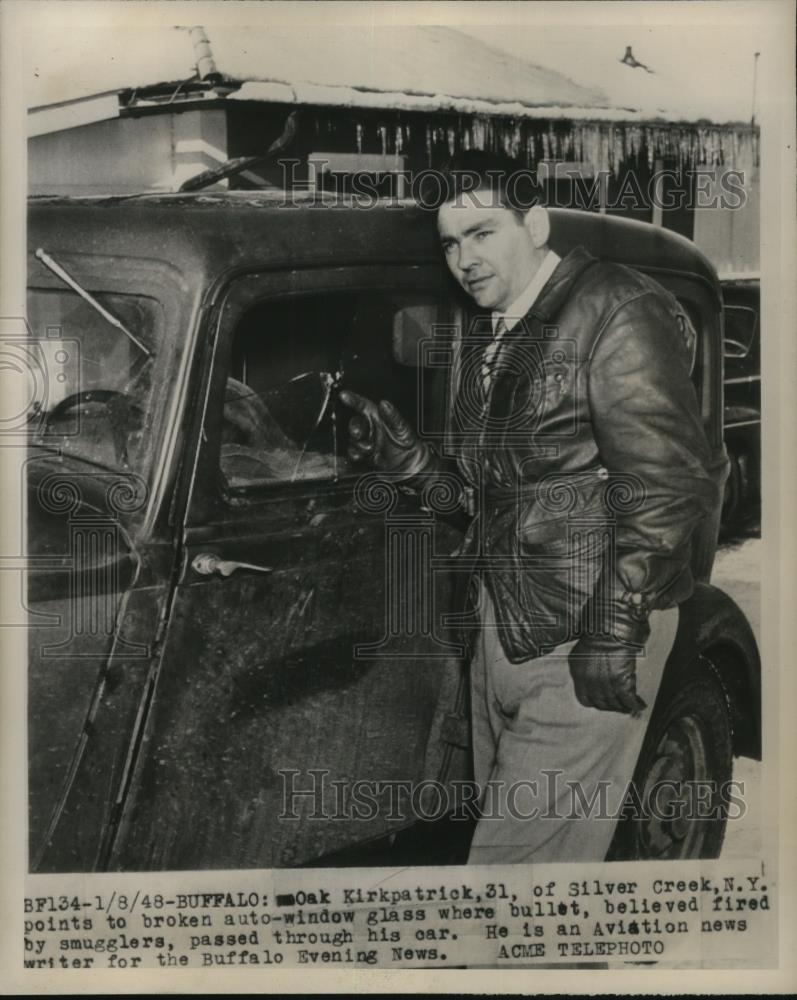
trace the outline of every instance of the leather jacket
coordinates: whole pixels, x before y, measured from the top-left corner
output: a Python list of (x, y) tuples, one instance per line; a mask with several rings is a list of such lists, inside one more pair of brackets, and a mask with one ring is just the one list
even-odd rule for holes
[(697, 523), (717, 509), (728, 459), (713, 463), (689, 371), (696, 332), (677, 300), (653, 280), (621, 265), (597, 260), (579, 247), (563, 258), (523, 321), (502, 336), (486, 391), (480, 374), (486, 337), (472, 329), (464, 339), (457, 365), (457, 386), (446, 460), (436, 457), (440, 470), (456, 468), (474, 515), (459, 553), (481, 572), (493, 599), (501, 643), (510, 662), (523, 662), (583, 634), (610, 634), (624, 642), (644, 644), (649, 610), (675, 606), (691, 594), (694, 584), (690, 568), (691, 539)]

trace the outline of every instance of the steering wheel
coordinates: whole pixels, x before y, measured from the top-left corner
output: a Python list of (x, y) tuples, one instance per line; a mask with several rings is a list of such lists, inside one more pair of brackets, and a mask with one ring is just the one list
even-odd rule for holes
[(73, 393), (57, 403), (45, 418), (41, 433), (45, 434), (52, 423), (60, 419), (69, 411), (81, 405), (89, 403), (99, 403), (108, 407), (109, 414), (108, 427), (108, 436), (113, 445), (116, 457), (124, 464), (128, 464), (128, 449), (129, 435), (135, 428), (136, 422), (140, 422), (142, 411), (137, 401), (128, 393), (112, 389), (88, 389)]
[(123, 392), (111, 389), (87, 389), (70, 394), (56, 404), (47, 414), (45, 420), (45, 426), (60, 418), (71, 409), (82, 404), (95, 402), (109, 404), (116, 400), (123, 401), (129, 406), (135, 406), (131, 396)]

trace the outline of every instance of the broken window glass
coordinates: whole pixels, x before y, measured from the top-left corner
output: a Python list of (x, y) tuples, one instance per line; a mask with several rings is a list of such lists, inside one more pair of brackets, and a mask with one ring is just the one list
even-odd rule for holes
[(227, 488), (240, 489), (265, 483), (326, 479), (335, 480), (364, 470), (351, 464), (347, 456), (349, 409), (339, 401), (339, 389), (348, 388), (376, 400), (389, 399), (418, 427), (419, 378), (424, 377), (413, 361), (418, 357), (417, 341), (431, 334), (443, 307), (428, 293), (372, 291), (320, 294), (269, 301), (252, 307), (242, 318), (235, 333), (225, 395), (221, 440), (221, 469)]

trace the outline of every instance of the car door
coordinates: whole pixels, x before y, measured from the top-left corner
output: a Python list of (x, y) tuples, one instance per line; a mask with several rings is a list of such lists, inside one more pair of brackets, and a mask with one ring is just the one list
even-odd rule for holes
[(425, 777), (438, 777), (445, 755), (439, 732), (459, 681), (458, 651), (440, 624), (451, 599), (451, 580), (440, 572), (429, 589), (429, 560), (435, 551), (450, 552), (459, 537), (401, 494), (393, 485), (364, 475), (346, 459), (346, 409), (336, 397), (341, 386), (395, 403), (429, 434), (444, 424), (446, 371), (407, 364), (413, 342), (450, 318), (437, 269), (381, 267), (250, 275), (232, 283), (218, 311), (212, 363), (200, 390), (201, 434), (184, 522), (182, 558), (151, 713), (132, 791), (111, 863), (113, 867), (170, 869), (294, 865), (407, 826), (417, 818), (417, 785)]
[[(13, 347), (28, 362), (34, 388), (29, 408), (28, 445), (24, 474), (27, 495), (24, 588), (27, 625), (28, 864), (31, 872), (91, 871), (104, 866), (104, 843), (115, 821), (147, 685), (156, 633), (168, 596), (174, 551), (158, 526), (157, 470), (169, 471), (161, 449), (174, 422), (168, 415), (188, 353), (169, 334), (186, 326), (187, 297), (177, 275), (163, 262), (89, 254), (71, 254), (56, 248), (56, 260), (100, 305), (96, 308), (30, 254), (26, 336)], [(141, 348), (107, 319), (112, 315), (152, 353), (153, 363), (145, 363)], [(47, 225), (32, 238), (49, 248), (55, 234)]]
[(756, 426), (760, 423), (761, 397), (759, 301), (758, 287), (752, 284), (747, 285), (727, 286), (722, 290), (725, 300), (724, 308), (725, 414), (725, 430)]
[(761, 374), (760, 353), (761, 347), (759, 285), (755, 280), (740, 282), (728, 282), (723, 285), (724, 311), (724, 436), (731, 463), (731, 469), (726, 486), (723, 510), (723, 527), (732, 532), (760, 516), (761, 463)]

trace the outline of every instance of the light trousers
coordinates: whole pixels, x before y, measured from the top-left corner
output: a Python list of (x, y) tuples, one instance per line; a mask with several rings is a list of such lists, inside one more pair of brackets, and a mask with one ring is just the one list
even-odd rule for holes
[(472, 723), (475, 779), (481, 793), (482, 814), (475, 831), (468, 861), (473, 864), (604, 861), (617, 824), (616, 816), (631, 781), (667, 659), (674, 642), (678, 620), (678, 608), (650, 613), (651, 634), (637, 661), (637, 691), (648, 706), (638, 717), (582, 706), (576, 699), (567, 657), (575, 642), (560, 645), (552, 653), (515, 665), (505, 658), (498, 636), (492, 603), (485, 587), (481, 587), (481, 628), (471, 666)]

